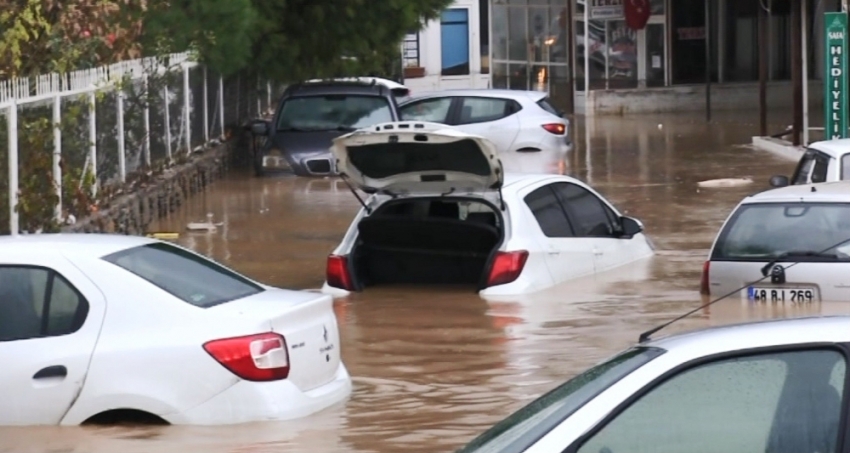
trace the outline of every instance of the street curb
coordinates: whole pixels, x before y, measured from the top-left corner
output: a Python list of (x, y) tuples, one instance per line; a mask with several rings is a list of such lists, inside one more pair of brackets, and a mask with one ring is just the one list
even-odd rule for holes
[(796, 162), (800, 160), (804, 152), (804, 148), (799, 146), (795, 146), (790, 142), (783, 140), (770, 137), (764, 137), (754, 136), (752, 139), (752, 144), (754, 148), (769, 152), (780, 158)]

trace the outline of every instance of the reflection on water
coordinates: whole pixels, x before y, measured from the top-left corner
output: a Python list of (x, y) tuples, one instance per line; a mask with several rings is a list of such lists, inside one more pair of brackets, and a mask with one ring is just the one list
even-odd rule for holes
[[(679, 116), (644, 116), (634, 119), (577, 120), (574, 133), (576, 150), (565, 158), (546, 153), (505, 158), (506, 170), (563, 172), (592, 183), (627, 214), (641, 219), (658, 249), (657, 257), (529, 296), (485, 300), (472, 293), (446, 288), (376, 288), (335, 302), (343, 338), (343, 357), (354, 378), (355, 389), (349, 402), (300, 421), (214, 428), (194, 427), (82, 429), (78, 428), (0, 428), (0, 452), (301, 452), (450, 451), (538, 395), (585, 368), (636, 341), (640, 332), (699, 305), (698, 283), (701, 266), (716, 231), (734, 205), (747, 194), (766, 189), (770, 174), (791, 172), (793, 164), (735, 145), (748, 142), (755, 127), (744, 120), (706, 126), (698, 119)], [(204, 194), (191, 199), (182, 211), (156, 225), (158, 231), (181, 231), (179, 242), (265, 282), (284, 287), (314, 289), (322, 284), (326, 257), (342, 237), (360, 205), (342, 181), (275, 176), (259, 179), (236, 173)], [(845, 312), (841, 305), (789, 309), (751, 306), (739, 300), (728, 300), (671, 327), (666, 333), (730, 322), (825, 312)], [(751, 176), (756, 183), (747, 187), (699, 190), (697, 182), (709, 179)], [(205, 219), (208, 212), (225, 225), (214, 233), (185, 233), (186, 223)]]

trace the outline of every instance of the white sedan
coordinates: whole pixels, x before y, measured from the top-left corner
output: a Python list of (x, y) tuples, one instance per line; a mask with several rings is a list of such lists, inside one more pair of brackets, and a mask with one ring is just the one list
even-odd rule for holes
[(60, 425), (138, 420), (183, 424), (215, 425), (302, 417), (344, 400), (351, 392), (351, 380), (341, 359), (338, 328), (330, 296), (278, 289), (257, 283), (184, 248), (146, 238), (111, 235), (62, 234), (0, 237), (0, 357), (4, 364), (0, 379), (0, 425)]
[(461, 449), (458, 453), (727, 453), (732, 452), (763, 453), (837, 452), (846, 450), (841, 447), (847, 427), (848, 398), (842, 398), (848, 386), (847, 366), (850, 317), (786, 320), (722, 327), (640, 343), (559, 386), (503, 420)]
[(492, 141), (500, 153), (525, 153), (554, 152), (564, 157), (573, 147), (569, 134), (569, 122), (558, 109), (551, 104), (545, 92), (535, 91), (470, 89), (466, 90), (448, 90), (414, 95), (402, 103), (399, 108), (402, 120), (432, 122), (450, 125), (470, 134), (482, 136)]
[(648, 257), (654, 253), (639, 221), (622, 215), (604, 197), (582, 182), (568, 176), (540, 174), (505, 175), (494, 146), (489, 140), (441, 124), (417, 122), (384, 123), (336, 138), (332, 151), (343, 178), (371, 196), (354, 219), (343, 240), (328, 259), (325, 292), (340, 296), (372, 286), (388, 284), (453, 284), (473, 286), (484, 296), (512, 295), (535, 292), (575, 278), (608, 271)]

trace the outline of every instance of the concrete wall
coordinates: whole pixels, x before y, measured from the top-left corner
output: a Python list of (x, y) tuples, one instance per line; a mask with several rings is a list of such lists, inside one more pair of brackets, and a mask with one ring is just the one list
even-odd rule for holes
[[(700, 111), (705, 110), (705, 87), (701, 85), (626, 90), (594, 90), (586, 98), (581, 92), (577, 97), (577, 113), (590, 116), (599, 115), (621, 115), (625, 114)], [(712, 85), (711, 100), (713, 110), (757, 109), (759, 100), (758, 83), (726, 83)], [(786, 81), (768, 83), (768, 108), (790, 108), (792, 104), (792, 90), (791, 83)], [(823, 101), (823, 85), (818, 80), (809, 83), (809, 101), (810, 109), (821, 109)]]
[(439, 18), (426, 23), (425, 27), (419, 32), (420, 65), (425, 69), (425, 77), (405, 78), (404, 82), (413, 92), (449, 89), (490, 88), (490, 74), (481, 74), (480, 16), (478, 0), (457, 0), (449, 8), (469, 8), (470, 75), (456, 76), (442, 76), (441, 30)]

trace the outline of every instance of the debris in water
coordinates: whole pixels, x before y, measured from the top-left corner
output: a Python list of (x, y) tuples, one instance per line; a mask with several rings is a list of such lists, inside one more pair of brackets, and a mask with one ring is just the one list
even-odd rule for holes
[(146, 235), (146, 237), (162, 240), (174, 240), (179, 239), (179, 233), (173, 232), (159, 232), (157, 233), (151, 233)]
[(752, 184), (753, 180), (747, 177), (748, 178), (730, 178), (709, 180), (700, 182), (698, 184), (699, 187), (713, 188), (732, 187), (737, 187)]
[(218, 226), (222, 226), (224, 222), (218, 223), (213, 223), (213, 213), (207, 213), (207, 222), (192, 222), (187, 225), (187, 230), (194, 231), (216, 231)]

